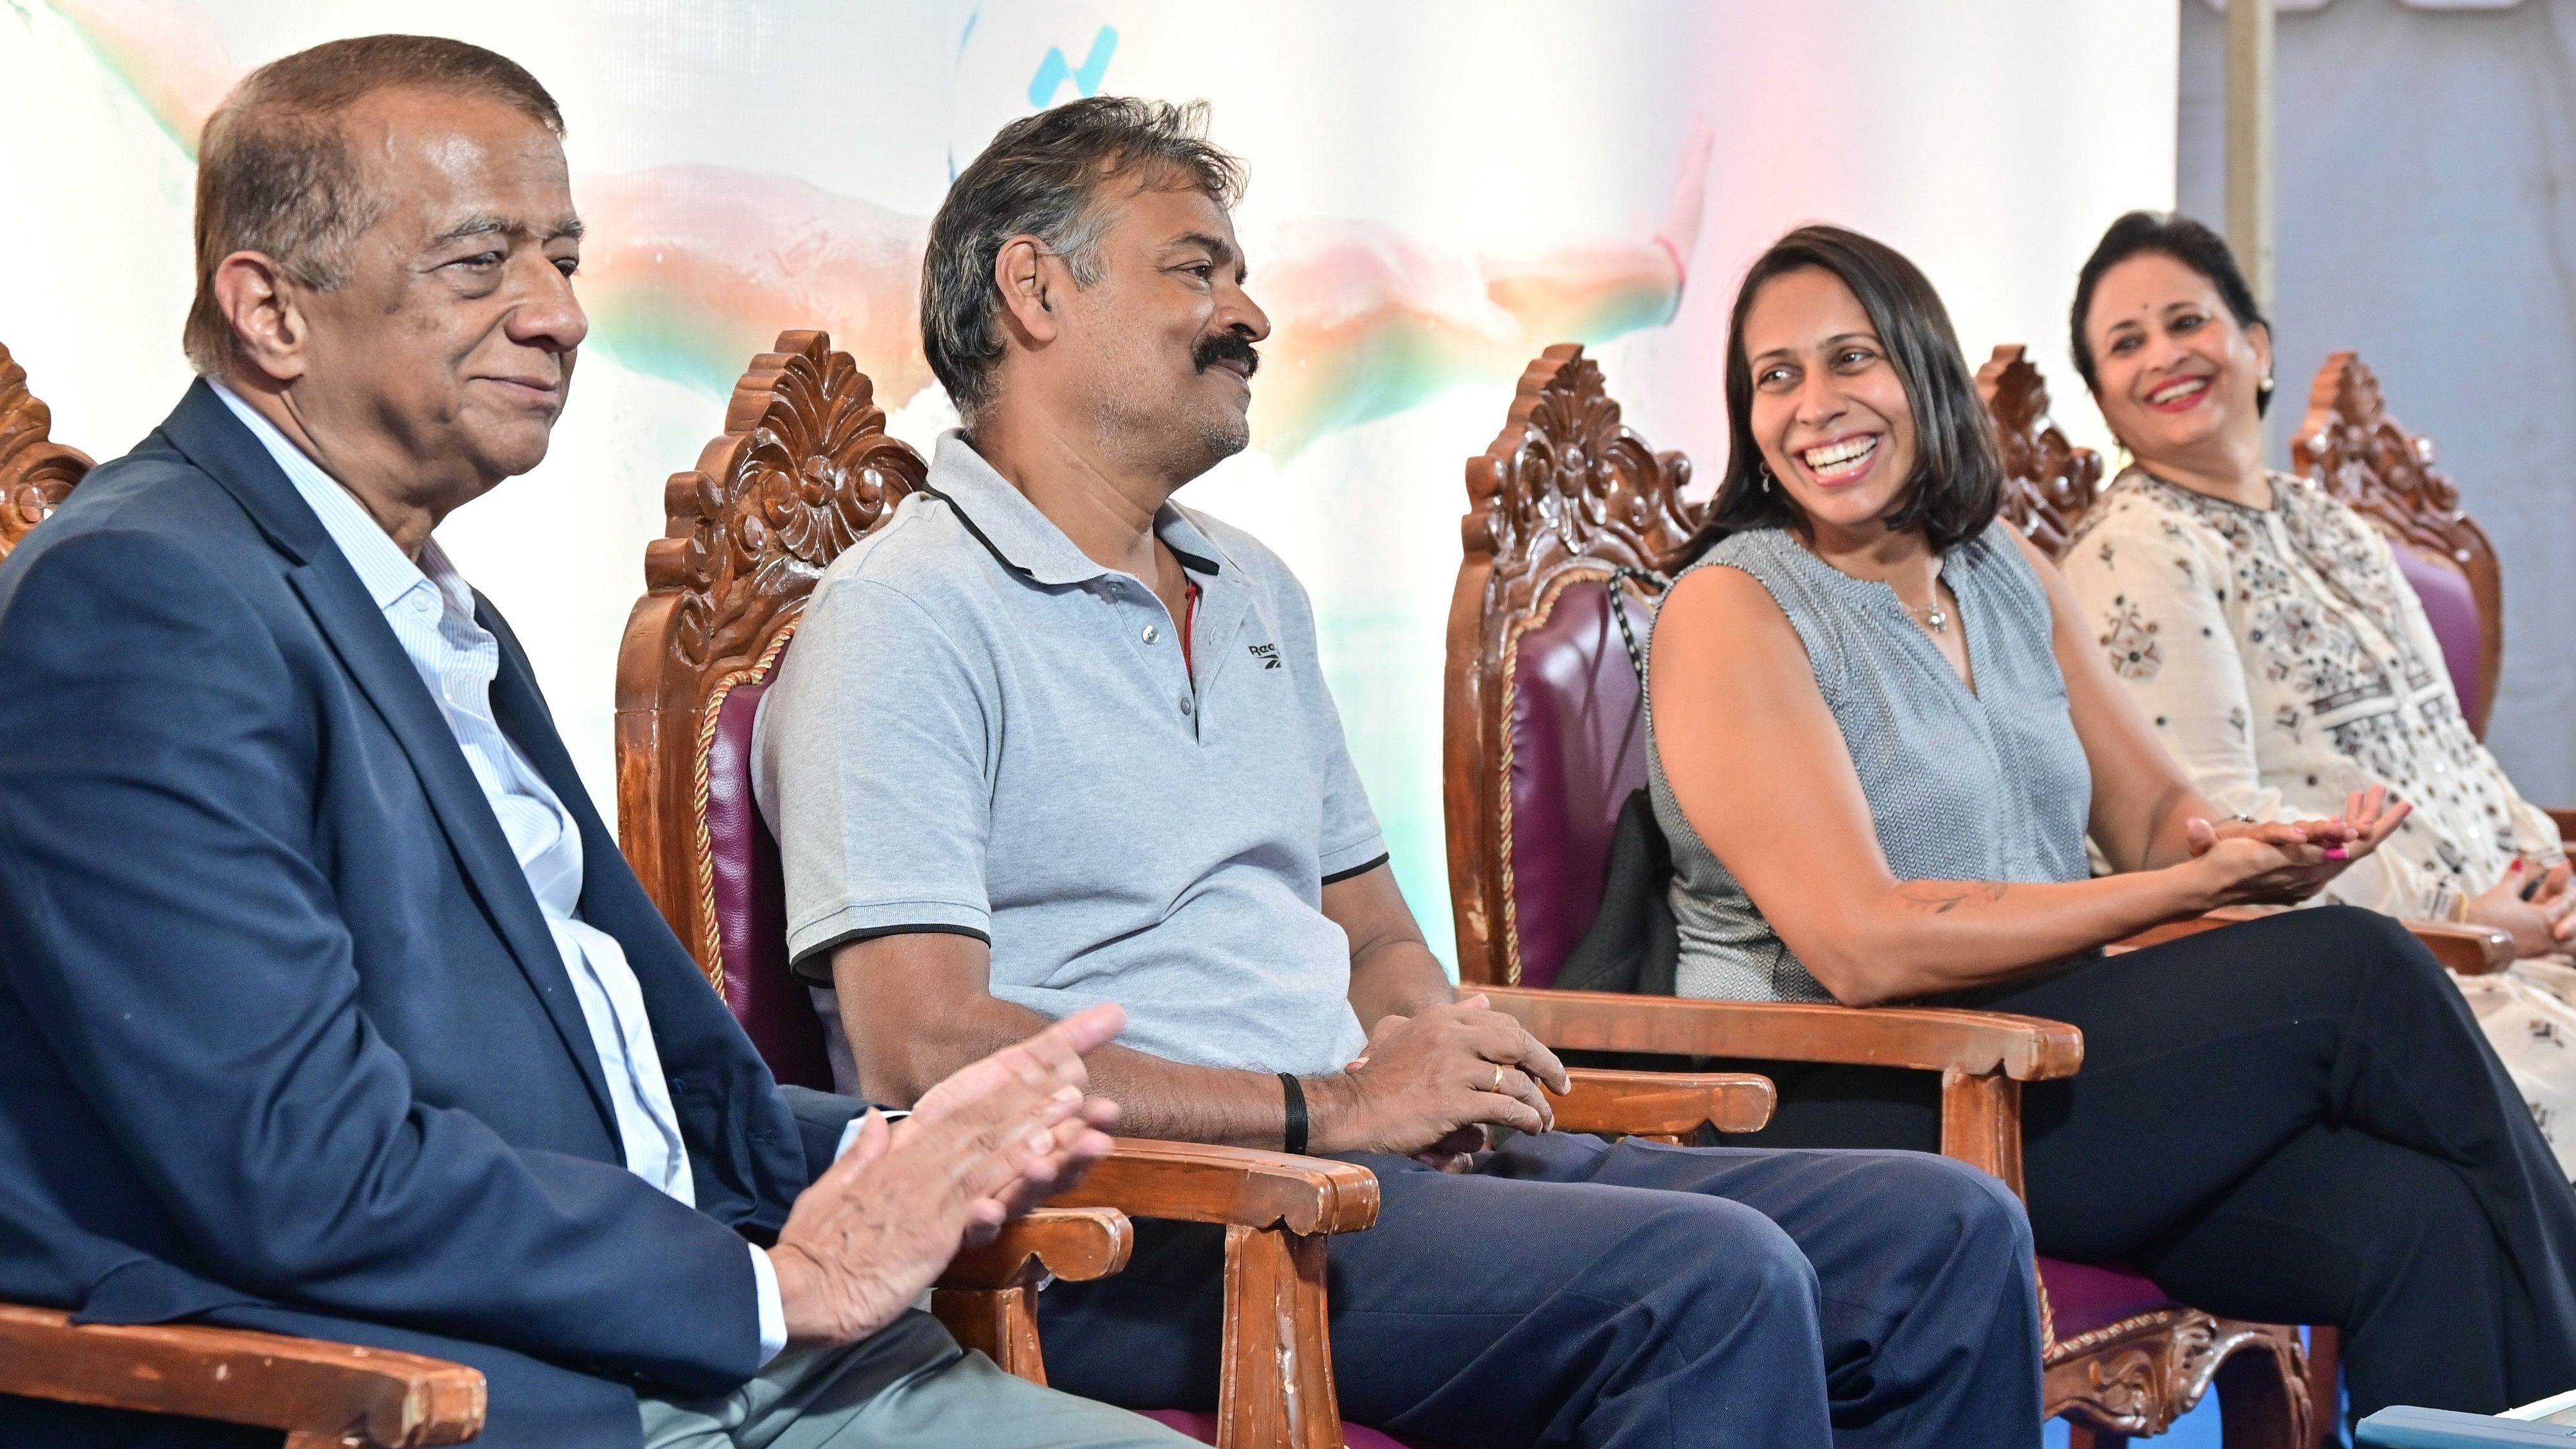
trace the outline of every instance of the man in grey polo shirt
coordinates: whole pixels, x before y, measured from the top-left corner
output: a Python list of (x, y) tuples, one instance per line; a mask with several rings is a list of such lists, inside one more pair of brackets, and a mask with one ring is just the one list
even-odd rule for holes
[[(1447, 1442), (1615, 1445), (2037, 1444), (2039, 1345), (2029, 1231), (1994, 1180), (1927, 1154), (1670, 1148), (1549, 1132), (1563, 1068), (1509, 1018), (1454, 993), (1399, 894), (1318, 667), (1309, 603), (1280, 560), (1247, 535), (1171, 502), (1176, 490), (1246, 443), (1249, 387), (1268, 322), (1251, 299), (1229, 215), (1239, 168), (1201, 138), (1199, 110), (1096, 97), (1011, 124), (957, 180), (929, 236), (923, 295), (925, 349), (966, 424), (939, 444), (926, 491), (828, 572), (764, 706), (755, 746), (757, 794), (784, 850), (791, 950), (803, 971), (834, 986), (859, 1091), (905, 1102), (957, 1066), (1093, 1001), (1120, 1002), (1132, 1026), (1090, 1069), (1134, 1135), (1329, 1153), (1373, 1168), (1384, 1196), (1378, 1226), (1331, 1246), (1335, 1371), (1345, 1411), (1359, 1421)], [(1146, 1223), (1130, 1269), (1098, 1284), (1056, 1285), (1042, 1301), (1053, 1384), (1127, 1405), (1212, 1403), (1220, 1338), (1219, 1230)], [(1489, 1125), (1523, 1134), (1488, 1151)]]

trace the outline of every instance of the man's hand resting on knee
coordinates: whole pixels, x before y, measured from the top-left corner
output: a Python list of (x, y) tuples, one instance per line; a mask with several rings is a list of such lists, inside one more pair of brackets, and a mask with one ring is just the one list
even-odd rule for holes
[(1115, 1103), (1083, 1094), (1088, 1078), (1083, 1056), (1115, 1038), (1126, 1020), (1118, 1006), (1100, 1005), (1078, 1012), (1031, 1038), (964, 1067), (923, 1095), (911, 1117), (891, 1125), (872, 1111), (849, 1150), (798, 1198), (770, 1253), (790, 1340), (847, 1344), (872, 1334), (914, 1303), (962, 1248), (988, 1241), (1003, 1222), (1071, 1183), (1112, 1149), (1104, 1130), (1117, 1120)]

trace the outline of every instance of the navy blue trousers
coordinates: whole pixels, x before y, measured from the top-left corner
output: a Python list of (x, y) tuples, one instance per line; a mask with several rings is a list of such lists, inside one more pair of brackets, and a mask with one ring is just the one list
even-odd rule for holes
[[(1393, 1156), (1351, 1156), (1378, 1174), (1383, 1202), (1375, 1228), (1331, 1240), (1328, 1284), (1335, 1373), (1344, 1417), (1410, 1437), (1474, 1446), (1746, 1446), (1755, 1449), (1920, 1445), (2037, 1446), (2040, 1434), (2040, 1353), (2031, 1235), (2017, 1203), (1995, 1179), (1929, 1154), (1671, 1147), (1552, 1133), (1479, 1155), (1473, 1174), (1440, 1174)], [(1220, 1359), (1222, 1229), (1196, 1224), (1142, 1223), (1128, 1270), (1098, 1283), (1052, 1285), (1039, 1310), (1051, 1385), (1129, 1407), (1213, 1407)]]

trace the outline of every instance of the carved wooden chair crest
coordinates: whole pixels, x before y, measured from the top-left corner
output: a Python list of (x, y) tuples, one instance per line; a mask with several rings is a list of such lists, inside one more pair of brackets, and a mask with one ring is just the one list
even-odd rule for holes
[(711, 760), (727, 700), (738, 688), (762, 686), (792, 636), (814, 583), (841, 551), (879, 525), (927, 474), (919, 454), (886, 433), (870, 380), (820, 332), (783, 332), (774, 351), (757, 357), (734, 391), (723, 432), (706, 446), (695, 469), (672, 475), (665, 489), (667, 536), (648, 545), (644, 564), (648, 589), (631, 614), (619, 661), (617, 705), (620, 843), (682, 939), (697, 953), (713, 984), (739, 1004), (739, 983), (728, 983), (707, 814)]
[(2502, 650), (2502, 599), (2498, 557), (2484, 530), (2462, 510), (2459, 487), (2436, 467), (2432, 441), (2410, 433), (2388, 413), (2376, 377), (2352, 350), (2332, 353), (2314, 380), (2306, 416), (2292, 442), (2293, 469), (2369, 519), (2397, 545), (2401, 567), (2414, 583), (2452, 661), (2462, 708), (2473, 729), (2483, 735), (2496, 690)]
[(2006, 479), (2001, 515), (2053, 559), (2063, 553), (2075, 527), (2100, 493), (2104, 462), (2095, 450), (2074, 446), (2049, 416), (2050, 399), (2043, 378), (2022, 344), (1999, 345), (1979, 372), (1979, 381), (1992, 389), (1987, 404), (1997, 426)]
[[(1643, 718), (1634, 674), (1609, 612), (1606, 583), (1619, 568), (1672, 569), (1700, 516), (1682, 497), (1689, 460), (1653, 450), (1624, 424), (1596, 366), (1571, 345), (1550, 348), (1528, 370), (1493, 446), (1468, 462), (1464, 554), (1448, 627), (1445, 800), (1461, 974), (1553, 1048), (1739, 1059), (1863, 1063), (1941, 1073), (1943, 1151), (2021, 1188), (2020, 1083), (2071, 1075), (2081, 1062), (2081, 1035), (2064, 1024), (1992, 1013), (1702, 1000), (1546, 989), (1600, 904), (1611, 820), (1643, 775)], [(2160, 1432), (2219, 1381), (2230, 1446), (2305, 1444), (2311, 1415), (2295, 1330), (2222, 1320), (2170, 1300), (2145, 1279), (2117, 1267), (2040, 1260), (2047, 1413), (2070, 1417), (2078, 1447)], [(2099, 485), (2099, 462), (2050, 425), (2035, 369), (2012, 348), (1991, 363), (2011, 401), (2006, 446), (2024, 528), (2064, 535)]]
[(0, 345), (0, 559), (5, 559), (21, 538), (60, 505), (93, 464), (84, 453), (50, 439), (51, 410), (30, 392), (24, 369)]

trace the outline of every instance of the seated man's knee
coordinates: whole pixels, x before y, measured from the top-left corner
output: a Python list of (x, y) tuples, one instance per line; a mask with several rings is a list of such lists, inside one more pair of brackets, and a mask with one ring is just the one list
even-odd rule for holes
[(2031, 1263), (2036, 1252), (2025, 1206), (2006, 1184), (1987, 1172), (1952, 1159), (1931, 1154), (1893, 1152), (1875, 1155), (1871, 1196), (1902, 1206), (1902, 1218), (1928, 1250), (1985, 1258), (2004, 1263)]
[(1819, 1291), (1816, 1270), (1789, 1235), (1762, 1213), (1729, 1200), (1686, 1193), (1667, 1193), (1632, 1232), (1595, 1266), (1632, 1281), (1639, 1297), (1666, 1291), (1685, 1303), (1728, 1302), (1739, 1309), (1804, 1304), (1811, 1313)]

